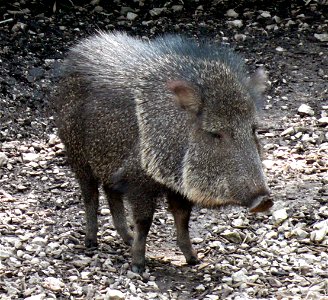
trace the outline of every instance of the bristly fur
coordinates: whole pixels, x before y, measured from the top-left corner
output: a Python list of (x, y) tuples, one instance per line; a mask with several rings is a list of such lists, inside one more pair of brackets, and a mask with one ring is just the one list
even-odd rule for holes
[[(198, 42), (182, 36), (164, 35), (150, 41), (144, 41), (120, 32), (100, 33), (82, 41), (72, 48), (65, 63), (65, 71), (56, 100), (56, 118), (60, 136), (66, 148), (69, 160), (80, 184), (87, 213), (87, 228), (86, 245), (96, 244), (97, 221), (98, 185), (103, 184), (111, 209), (115, 225), (123, 239), (128, 243), (132, 240), (124, 216), (122, 194), (130, 201), (137, 226), (133, 249), (133, 265), (138, 266), (144, 265), (143, 243), (148, 232), (157, 198), (165, 194), (174, 208), (177, 227), (187, 223), (179, 218), (189, 218), (192, 203), (208, 207), (214, 207), (231, 204), (251, 207), (253, 202), (268, 191), (260, 160), (258, 145), (254, 128), (257, 121), (255, 101), (262, 95), (265, 77), (261, 70), (249, 79), (242, 58), (225, 47), (221, 47), (207, 40)], [(178, 228), (181, 249), (191, 264), (195, 259), (185, 227)], [(144, 229), (140, 224), (148, 224)]]

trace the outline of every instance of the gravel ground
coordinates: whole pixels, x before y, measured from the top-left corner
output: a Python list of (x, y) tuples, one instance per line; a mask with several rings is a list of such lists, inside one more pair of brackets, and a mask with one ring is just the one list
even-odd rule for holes
[[(273, 4), (262, 1), (107, 1), (92, 1), (87, 5), (69, 1), (61, 5), (55, 1), (49, 6), (42, 1), (21, 0), (0, 5), (0, 264), (0, 299), (205, 299), (328, 299), (328, 50), (328, 1), (277, 1)], [(172, 216), (166, 212), (165, 202), (158, 208), (148, 241), (147, 258), (147, 270), (142, 276), (132, 273), (129, 268), (130, 259), (129, 248), (124, 245), (114, 229), (107, 207), (102, 197), (100, 212), (99, 250), (87, 252), (83, 246), (84, 232), (84, 213), (77, 184), (66, 162), (63, 146), (57, 137), (47, 99), (58, 76), (58, 67), (70, 45), (82, 37), (92, 34), (97, 29), (111, 30), (116, 29), (125, 30), (135, 35), (150, 37), (165, 32), (182, 32), (189, 36), (207, 36), (228, 44), (244, 55), (251, 69), (262, 66), (267, 70), (270, 81), (262, 115), (263, 121), (259, 134), (264, 146), (264, 165), (275, 204), (269, 213), (253, 215), (240, 208), (219, 210), (195, 209), (191, 222), (191, 232), (201, 263), (193, 267), (187, 266), (176, 242)]]

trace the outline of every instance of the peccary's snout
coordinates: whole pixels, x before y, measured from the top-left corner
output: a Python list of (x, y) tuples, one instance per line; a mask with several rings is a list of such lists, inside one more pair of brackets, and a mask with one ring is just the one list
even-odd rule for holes
[(267, 210), (273, 206), (273, 204), (272, 200), (268, 198), (268, 197), (270, 193), (269, 189), (267, 187), (263, 187), (259, 189), (258, 189), (255, 194), (252, 195), (252, 197), (249, 202), (249, 207), (251, 212), (263, 212)]

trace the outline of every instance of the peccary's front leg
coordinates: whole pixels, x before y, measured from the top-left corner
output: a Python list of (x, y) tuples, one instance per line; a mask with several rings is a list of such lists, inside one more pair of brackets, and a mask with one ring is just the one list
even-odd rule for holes
[(99, 196), (98, 183), (96, 179), (90, 175), (85, 175), (77, 174), (77, 175), (81, 189), (83, 201), (84, 201), (86, 222), (86, 229), (85, 244), (86, 248), (92, 248), (97, 247), (97, 232), (98, 230), (97, 215), (99, 204)]
[(151, 226), (156, 205), (156, 196), (150, 193), (149, 194), (144, 191), (138, 191), (134, 190), (129, 196), (129, 200), (131, 203), (134, 221), (134, 238), (131, 251), (132, 251), (132, 271), (141, 274), (145, 269), (145, 261), (146, 241), (149, 230)]
[(192, 247), (189, 234), (189, 221), (192, 209), (192, 204), (179, 194), (172, 192), (168, 192), (167, 196), (169, 207), (169, 209), (172, 213), (174, 217), (177, 234), (177, 241), (178, 245), (185, 257), (187, 263), (191, 265), (195, 265), (199, 262), (196, 251)]
[(113, 220), (114, 225), (117, 231), (127, 245), (131, 246), (133, 242), (133, 237), (132, 233), (127, 224), (124, 205), (123, 201), (123, 197), (122, 193), (119, 192), (114, 190), (108, 186), (104, 184), (104, 190), (106, 194), (110, 209)]

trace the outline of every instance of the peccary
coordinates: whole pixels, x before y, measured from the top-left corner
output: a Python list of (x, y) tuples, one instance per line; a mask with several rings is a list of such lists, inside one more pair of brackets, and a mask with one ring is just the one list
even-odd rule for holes
[[(148, 42), (118, 32), (110, 33), (101, 32), (82, 41), (72, 48), (65, 63), (66, 72), (61, 81), (55, 103), (59, 135), (65, 145), (69, 161), (80, 184), (86, 211), (86, 247), (97, 247), (97, 231), (98, 189), (101, 184), (107, 197), (115, 227), (125, 243), (132, 245), (132, 270), (139, 273), (144, 271), (146, 238), (152, 222), (157, 199), (166, 197), (174, 217), (177, 233), (177, 242), (188, 263), (195, 264), (198, 260), (190, 241), (188, 225), (193, 204), (212, 208), (228, 205), (246, 206), (256, 211), (267, 210), (273, 203), (265, 198), (269, 192), (262, 169), (256, 132), (257, 123), (256, 104), (265, 88), (265, 75), (261, 69), (248, 78), (242, 59), (227, 48), (218, 46), (211, 42), (198, 42), (175, 35), (163, 36)], [(129, 229), (124, 211), (123, 197), (129, 200), (134, 222), (134, 235)]]

